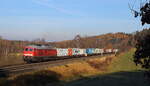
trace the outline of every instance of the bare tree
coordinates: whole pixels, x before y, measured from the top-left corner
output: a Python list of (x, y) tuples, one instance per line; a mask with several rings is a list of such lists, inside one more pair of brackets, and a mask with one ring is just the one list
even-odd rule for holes
[(138, 16), (142, 19), (141, 20), (142, 25), (146, 24), (150, 24), (150, 1), (149, 0), (145, 0), (145, 1), (144, 5), (140, 7), (140, 11), (139, 12), (132, 8), (131, 7), (129, 4), (130, 9), (134, 14), (135, 17), (139, 17)]

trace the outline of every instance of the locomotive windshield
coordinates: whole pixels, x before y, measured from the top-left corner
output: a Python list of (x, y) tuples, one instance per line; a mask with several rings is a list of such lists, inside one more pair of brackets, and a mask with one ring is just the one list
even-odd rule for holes
[(33, 49), (31, 48), (25, 48), (25, 51), (33, 51)]
[(28, 51), (28, 48), (25, 48), (25, 51)]
[(30, 48), (29, 51), (33, 51), (34, 50)]

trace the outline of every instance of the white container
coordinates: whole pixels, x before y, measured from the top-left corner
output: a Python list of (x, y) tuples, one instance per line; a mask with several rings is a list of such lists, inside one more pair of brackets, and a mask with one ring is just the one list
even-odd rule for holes
[(72, 48), (72, 52), (73, 50), (72, 55), (76, 56), (79, 55), (80, 55), (80, 49), (78, 48)]
[(68, 56), (68, 49), (62, 48), (57, 48), (57, 56)]
[(100, 49), (99, 53), (100, 51), (100, 54), (102, 54), (104, 53), (104, 49)]
[(94, 54), (100, 54), (100, 49), (96, 48), (94, 50)]
[(113, 53), (116, 53), (120, 50), (117, 49), (113, 49)]
[(84, 56), (86, 56), (86, 49), (79, 49), (80, 53), (79, 51), (79, 55)]
[(112, 49), (106, 49), (106, 53), (112, 53)]

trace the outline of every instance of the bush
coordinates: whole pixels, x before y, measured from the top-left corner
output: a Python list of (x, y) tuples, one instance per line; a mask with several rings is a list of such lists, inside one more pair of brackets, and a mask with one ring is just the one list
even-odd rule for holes
[(112, 59), (111, 57), (109, 58), (104, 59), (106, 60), (98, 60), (100, 59), (95, 60), (91, 60), (87, 61), (88, 64), (97, 69), (102, 70), (106, 70), (107, 67), (110, 63)]
[(136, 51), (134, 55), (134, 61), (136, 64), (140, 64), (143, 68), (148, 69), (150, 69), (150, 29), (144, 29), (143, 31), (139, 32), (138, 31), (135, 37), (137, 42), (136, 45)]

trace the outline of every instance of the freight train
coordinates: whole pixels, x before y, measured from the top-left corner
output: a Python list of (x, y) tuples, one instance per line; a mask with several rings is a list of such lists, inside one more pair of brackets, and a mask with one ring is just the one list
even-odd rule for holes
[(116, 54), (118, 53), (118, 49), (107, 49), (91, 48), (84, 49), (78, 48), (54, 48), (50, 46), (42, 45), (29, 45), (24, 47), (23, 56), (23, 60), (28, 63), (37, 62), (45, 61), (53, 59), (62, 59), (66, 58), (81, 57), (96, 55), (111, 54), (113, 53)]

